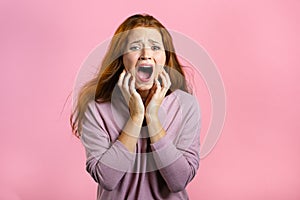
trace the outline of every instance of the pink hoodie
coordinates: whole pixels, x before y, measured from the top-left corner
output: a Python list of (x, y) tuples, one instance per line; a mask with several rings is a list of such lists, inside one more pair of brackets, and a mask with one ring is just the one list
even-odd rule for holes
[(83, 119), (81, 140), (85, 148), (87, 157), (86, 164), (86, 169), (98, 184), (98, 189), (97, 200), (107, 200), (140, 199), (144, 200), (153, 199), (188, 199), (188, 195), (185, 188), (195, 175), (199, 166), (200, 132), (201, 123), (199, 106), (195, 97), (187, 93), (180, 90), (175, 90), (163, 100), (162, 104), (159, 111), (159, 115), (162, 125), (166, 132), (166, 136), (155, 143), (151, 144), (147, 135), (148, 133), (147, 126), (141, 128), (141, 135), (136, 146), (136, 153), (129, 152), (117, 138), (122, 130), (129, 117), (129, 111), (121, 95), (113, 93), (112, 102), (100, 103), (93, 101), (89, 103)]

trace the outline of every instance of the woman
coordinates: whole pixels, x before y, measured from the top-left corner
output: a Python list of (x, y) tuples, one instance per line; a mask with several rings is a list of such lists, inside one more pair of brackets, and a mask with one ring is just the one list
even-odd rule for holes
[(80, 138), (85, 148), (87, 157), (86, 169), (98, 184), (98, 199), (188, 199), (188, 195), (185, 189), (188, 183), (193, 179), (199, 166), (200, 130), (200, 112), (196, 98), (189, 93), (183, 71), (176, 55), (170, 34), (162, 24), (152, 16), (146, 15), (134, 15), (125, 20), (116, 31), (104, 58), (99, 72), (96, 77), (85, 85), (80, 91), (75, 109), (70, 118), (73, 132)]

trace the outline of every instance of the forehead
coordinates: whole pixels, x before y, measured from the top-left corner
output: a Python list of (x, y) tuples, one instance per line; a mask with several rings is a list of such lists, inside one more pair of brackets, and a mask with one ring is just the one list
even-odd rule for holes
[(153, 28), (140, 27), (131, 30), (128, 36), (128, 42), (130, 42), (138, 40), (146, 40), (150, 39), (158, 42), (162, 42), (162, 38), (160, 33), (157, 29)]

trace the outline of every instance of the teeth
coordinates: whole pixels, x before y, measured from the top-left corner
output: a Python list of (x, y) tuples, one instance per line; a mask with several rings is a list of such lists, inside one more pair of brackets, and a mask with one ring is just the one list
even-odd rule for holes
[(151, 68), (153, 66), (149, 66), (145, 65), (143, 66), (138, 66), (140, 67), (147, 68)]

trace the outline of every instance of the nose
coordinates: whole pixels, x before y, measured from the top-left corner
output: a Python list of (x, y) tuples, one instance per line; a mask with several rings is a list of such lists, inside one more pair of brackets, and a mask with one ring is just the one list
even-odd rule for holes
[(151, 60), (152, 59), (151, 50), (148, 48), (143, 48), (141, 52), (141, 54), (139, 58), (139, 60)]

